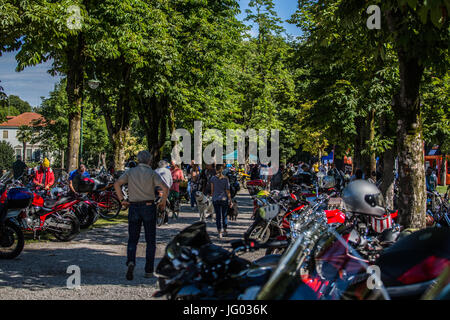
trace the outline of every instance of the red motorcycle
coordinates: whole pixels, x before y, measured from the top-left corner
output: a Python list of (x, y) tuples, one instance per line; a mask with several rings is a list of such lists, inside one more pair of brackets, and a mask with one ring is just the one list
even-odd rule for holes
[(53, 234), (59, 241), (69, 241), (75, 238), (80, 233), (80, 222), (74, 213), (73, 206), (80, 201), (64, 197), (57, 200), (46, 200), (36, 193), (33, 193), (33, 200), (30, 206), (22, 210), (18, 217), (19, 225), (26, 231), (32, 231), (36, 237), (37, 232), (38, 233), (47, 231)]

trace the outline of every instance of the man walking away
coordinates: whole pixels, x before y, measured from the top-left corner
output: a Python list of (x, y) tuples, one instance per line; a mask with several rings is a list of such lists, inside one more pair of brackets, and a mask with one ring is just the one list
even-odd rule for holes
[[(161, 178), (150, 166), (151, 160), (151, 154), (147, 151), (140, 151), (137, 156), (139, 164), (135, 167), (128, 170), (115, 182), (114, 187), (119, 199), (124, 206), (129, 206), (128, 221), (128, 227), (129, 237), (127, 249), (127, 262), (128, 270), (126, 276), (126, 280), (132, 280), (135, 265), (137, 245), (139, 240), (142, 223), (144, 226), (146, 244), (146, 254), (145, 277), (148, 278), (153, 277), (156, 246), (156, 217), (155, 194), (155, 188), (159, 186), (163, 191), (162, 201), (158, 205), (160, 210), (164, 210), (168, 194), (168, 188)], [(121, 187), (124, 184), (128, 184), (129, 199), (125, 202)]]
[(17, 159), (13, 164), (12, 166), (14, 177), (15, 180), (21, 177), (25, 174), (27, 167), (27, 166), (22, 160), (21, 156), (19, 154), (16, 159)]

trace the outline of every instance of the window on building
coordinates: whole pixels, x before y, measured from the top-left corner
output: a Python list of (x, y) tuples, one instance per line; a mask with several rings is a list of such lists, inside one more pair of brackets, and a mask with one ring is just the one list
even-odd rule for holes
[(26, 159), (27, 161), (31, 161), (32, 159), (32, 149), (27, 149), (26, 152)]
[(38, 150), (35, 150), (33, 154), (33, 159), (34, 157), (33, 161), (38, 162), (40, 161), (41, 154), (41, 150), (37, 149)]
[(21, 157), (22, 155), (22, 149), (15, 149), (16, 157), (20, 155)]
[(9, 131), (5, 130), (3, 132), (3, 139), (8, 139), (8, 132)]

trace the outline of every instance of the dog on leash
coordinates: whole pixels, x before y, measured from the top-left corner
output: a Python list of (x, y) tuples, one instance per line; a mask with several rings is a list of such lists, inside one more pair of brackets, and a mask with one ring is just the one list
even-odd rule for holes
[(200, 191), (197, 191), (195, 194), (197, 205), (199, 211), (200, 219), (201, 221), (205, 221), (208, 218), (212, 217), (214, 211), (212, 199), (209, 197), (205, 195)]
[(231, 222), (232, 221), (236, 221), (237, 219), (238, 213), (239, 215), (238, 205), (236, 200), (232, 200), (232, 205), (229, 209), (228, 212), (228, 216)]

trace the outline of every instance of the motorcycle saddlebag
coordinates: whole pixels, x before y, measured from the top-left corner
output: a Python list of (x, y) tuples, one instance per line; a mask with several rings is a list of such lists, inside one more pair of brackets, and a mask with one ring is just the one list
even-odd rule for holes
[(13, 188), (8, 191), (7, 198), (7, 205), (8, 209), (22, 209), (27, 207), (32, 203), (34, 196), (32, 192), (30, 192), (30, 190), (26, 188)]
[(88, 193), (93, 191), (95, 187), (95, 181), (92, 179), (84, 177), (76, 177), (73, 182), (74, 188), (77, 192), (82, 193)]

